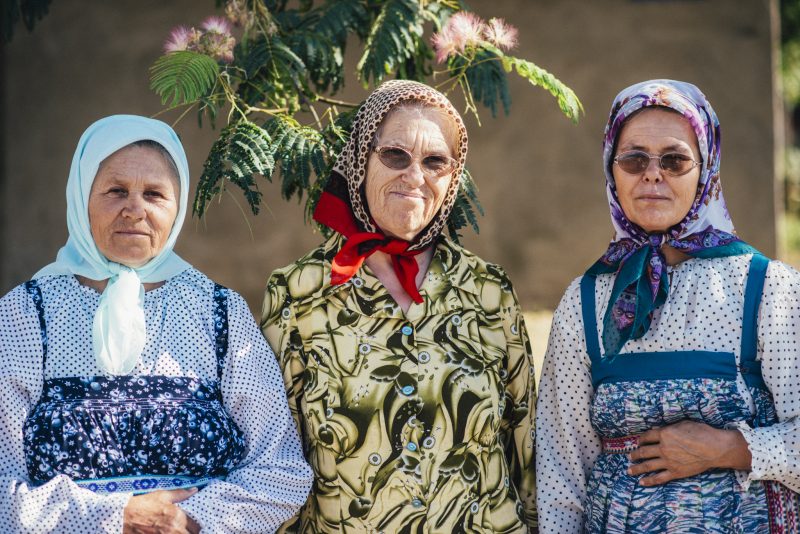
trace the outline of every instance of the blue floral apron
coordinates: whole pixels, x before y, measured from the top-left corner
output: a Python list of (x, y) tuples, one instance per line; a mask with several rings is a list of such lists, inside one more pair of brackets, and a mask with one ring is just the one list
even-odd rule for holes
[[(163, 376), (91, 376), (44, 379), (42, 395), (25, 422), (23, 430), (24, 448), (29, 478), (33, 485), (40, 485), (61, 474), (71, 477), (78, 485), (99, 493), (131, 492), (142, 493), (158, 490), (203, 486), (213, 479), (222, 478), (241, 461), (245, 453), (245, 436), (223, 407), (220, 386), (228, 342), (227, 288), (214, 285), (214, 315), (217, 380)], [(47, 359), (47, 334), (41, 290), (34, 279), (24, 284), (38, 311), (43, 349), (43, 370)]]
[[(582, 311), (594, 391), (590, 416), (592, 426), (602, 439), (603, 451), (595, 463), (588, 484), (584, 518), (586, 531), (592, 533), (622, 533), (635, 531), (649, 534), (668, 533), (797, 533), (798, 496), (777, 482), (759, 481), (752, 483), (748, 491), (742, 491), (733, 470), (716, 469), (654, 487), (644, 487), (637, 484), (641, 476), (628, 475), (629, 460), (624, 453), (638, 447), (638, 435), (650, 429), (688, 420), (698, 421), (717, 428), (725, 428), (738, 421), (745, 421), (752, 427), (767, 426), (778, 422), (771, 394), (764, 383), (757, 355), (757, 319), (768, 259), (756, 253), (752, 259), (745, 292), (740, 366), (733, 352), (694, 351), (639, 352), (618, 355), (612, 358), (601, 358), (595, 314), (595, 276), (585, 275), (581, 282)], [(755, 414), (738, 390), (736, 380), (738, 373), (743, 377), (755, 405)]]

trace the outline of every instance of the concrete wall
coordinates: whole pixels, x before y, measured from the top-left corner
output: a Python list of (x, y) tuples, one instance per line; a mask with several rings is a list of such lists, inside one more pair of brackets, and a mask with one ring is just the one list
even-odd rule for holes
[[(775, 0), (686, 0), (682, 1), (582, 0), (473, 0), (469, 3), (481, 16), (502, 16), (520, 28), (520, 56), (535, 60), (576, 90), (587, 111), (578, 126), (563, 118), (549, 94), (511, 77), (512, 115), (495, 119), (483, 111), (481, 127), (468, 118), (471, 142), (468, 163), (479, 184), (486, 215), (481, 221), (481, 235), (466, 234), (466, 245), (485, 258), (504, 265), (512, 276), (526, 309), (554, 307), (567, 284), (604, 251), (612, 232), (605, 200), (600, 141), (610, 102), (620, 88), (648, 78), (665, 77), (692, 81), (704, 90), (719, 114), (724, 134), (722, 175), (726, 198), (740, 235), (769, 255), (775, 253), (774, 136), (770, 9)], [(89, 0), (81, 2), (53, 2), (50, 13), (31, 35), (21, 28), (4, 53), (3, 88), (2, 179), (0, 183), (0, 294), (30, 277), (38, 268), (52, 260), (66, 238), (64, 188), (74, 146), (85, 127), (95, 119), (114, 113), (155, 114), (161, 106), (149, 89), (147, 72), (171, 26), (198, 23), (215, 9), (213, 1)], [(281, 201), (276, 187), (263, 187), (267, 205), (256, 219), (241, 214), (242, 198), (235, 192), (213, 207), (205, 221), (188, 220), (176, 250), (210, 277), (241, 292), (256, 310), (267, 273), (301, 255), (321, 239), (303, 224), (302, 206)], [(208, 128), (198, 129), (192, 116), (177, 126), (185, 144), (194, 178), (198, 176), (216, 132)], [(349, 98), (362, 98), (365, 94), (351, 81)]]

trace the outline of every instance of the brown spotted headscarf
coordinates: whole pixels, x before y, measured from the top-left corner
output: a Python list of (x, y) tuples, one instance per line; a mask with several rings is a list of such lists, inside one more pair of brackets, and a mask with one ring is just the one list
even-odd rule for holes
[[(379, 250), (391, 254), (400, 281), (411, 297), (418, 302), (422, 300), (413, 282), (417, 267), (413, 256), (424, 250), (436, 240), (443, 231), (455, 203), (466, 158), (468, 142), (466, 128), (458, 112), (443, 94), (422, 83), (405, 80), (392, 80), (384, 83), (372, 92), (356, 114), (349, 138), (335, 164), (326, 188), (314, 213), (315, 220), (344, 235), (349, 240), (333, 260), (332, 284), (336, 285), (349, 280), (372, 252)], [(453, 156), (457, 163), (449, 186), (440, 209), (428, 225), (410, 242), (389, 238), (382, 233), (370, 216), (363, 185), (367, 175), (367, 166), (375, 135), (385, 117), (397, 106), (413, 102), (421, 102), (424, 106), (440, 110), (451, 118), (457, 137)]]

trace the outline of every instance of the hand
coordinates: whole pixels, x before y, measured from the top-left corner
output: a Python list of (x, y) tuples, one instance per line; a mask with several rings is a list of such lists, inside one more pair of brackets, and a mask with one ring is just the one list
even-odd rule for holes
[(713, 468), (724, 468), (740, 470), (751, 470), (751, 455), (746, 442), (739, 431), (717, 429), (706, 424), (686, 420), (660, 428), (650, 430), (639, 436), (639, 447), (628, 455), (630, 459), (639, 463), (631, 465), (628, 470), (629, 475), (651, 474), (640, 479), (639, 484), (643, 486), (653, 486), (663, 484), (672, 480), (694, 476)]
[(180, 508), (174, 504), (186, 500), (197, 492), (198, 488), (163, 490), (131, 497), (124, 510), (123, 529), (123, 534), (199, 534), (200, 526)]

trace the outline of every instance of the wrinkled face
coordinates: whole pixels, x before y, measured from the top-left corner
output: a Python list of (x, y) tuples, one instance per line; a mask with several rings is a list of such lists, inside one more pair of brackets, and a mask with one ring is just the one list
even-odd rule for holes
[(375, 152), (371, 153), (368, 161), (365, 191), (370, 213), (378, 226), (386, 235), (410, 241), (429, 224), (441, 207), (454, 173), (438, 177), (430, 177), (423, 174), (421, 166), (422, 159), (431, 156), (453, 157), (455, 144), (455, 127), (447, 117), (434, 108), (398, 108), (387, 115), (382, 124), (377, 137), (376, 146), (393, 146), (403, 148), (415, 156), (410, 166), (401, 170), (391, 169), (382, 163)]
[(90, 225), (93, 238), (99, 250), (108, 260), (132, 267), (139, 267), (145, 264), (162, 250), (169, 236), (178, 212), (179, 184), (169, 165), (158, 151), (151, 148), (128, 146), (117, 151), (102, 162), (92, 186), (88, 206)]
[[(697, 166), (687, 173), (680, 176), (671, 176), (660, 168), (658, 159), (653, 158), (644, 172), (636, 174), (627, 173), (614, 164), (612, 168), (620, 204), (627, 218), (649, 233), (662, 232), (677, 224), (686, 216), (694, 201), (702, 166)], [(640, 150), (656, 156), (671, 152), (683, 154), (697, 161), (701, 160), (696, 135), (687, 120), (676, 112), (654, 108), (641, 111), (629, 119), (623, 126), (618, 139), (616, 155), (633, 150)]]

